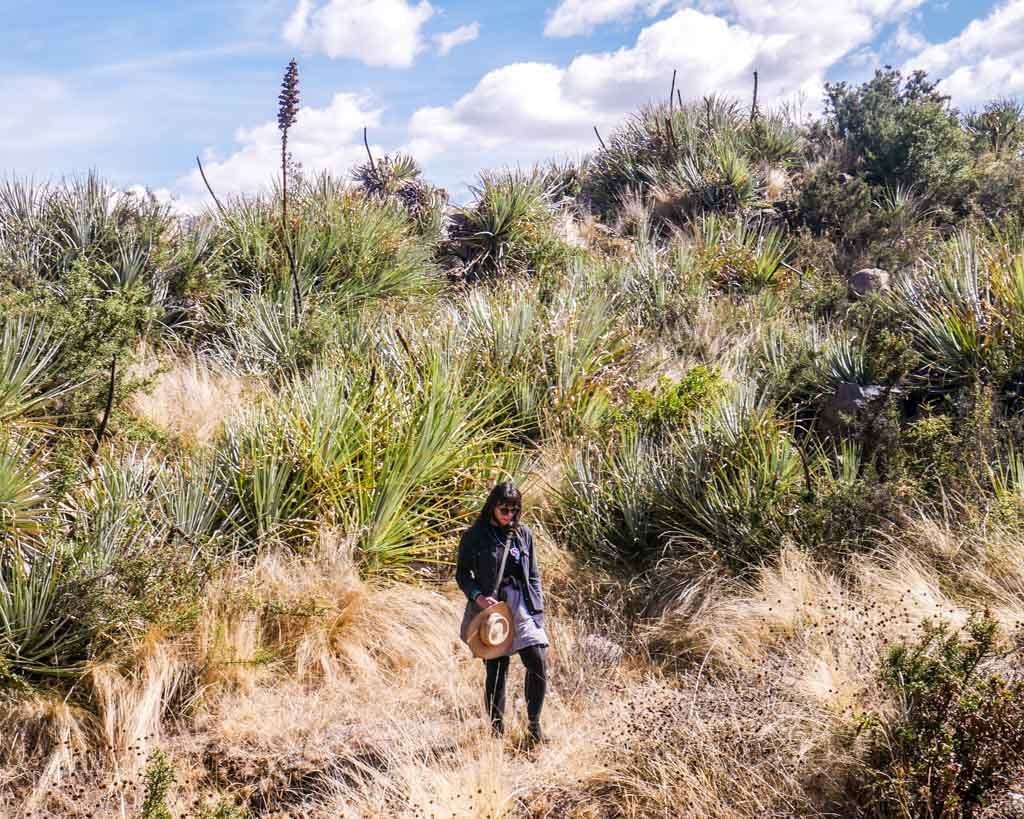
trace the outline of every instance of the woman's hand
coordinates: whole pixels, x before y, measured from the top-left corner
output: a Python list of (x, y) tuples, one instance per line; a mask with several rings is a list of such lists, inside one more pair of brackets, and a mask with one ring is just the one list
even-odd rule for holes
[(479, 594), (475, 599), (476, 605), (482, 609), (485, 609), (497, 604), (499, 601), (492, 597)]

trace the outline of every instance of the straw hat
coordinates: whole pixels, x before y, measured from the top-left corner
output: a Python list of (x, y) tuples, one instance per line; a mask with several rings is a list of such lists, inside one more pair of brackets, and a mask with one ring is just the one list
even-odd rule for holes
[(466, 642), (474, 656), (483, 659), (491, 659), (503, 656), (509, 653), (514, 639), (512, 613), (506, 602), (500, 602), (479, 612), (470, 622), (466, 630)]

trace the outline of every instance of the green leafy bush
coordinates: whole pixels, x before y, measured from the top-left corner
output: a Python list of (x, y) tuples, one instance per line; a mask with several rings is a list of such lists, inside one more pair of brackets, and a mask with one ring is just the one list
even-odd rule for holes
[(974, 616), (962, 630), (953, 630), (946, 622), (925, 622), (921, 637), (915, 642), (896, 645), (885, 659), (879, 679), (894, 701), (896, 712), (892, 717), (875, 717), (868, 720), (871, 741), (865, 790), (875, 809), (884, 816), (934, 817), (970, 817), (985, 804), (986, 799), (1006, 788), (1024, 760), (1024, 681), (999, 674), (991, 665), (999, 652), (998, 625), (986, 616)]
[(917, 71), (905, 78), (897, 69), (878, 69), (872, 79), (858, 86), (850, 86), (844, 82), (826, 84), (826, 117), (830, 130), (844, 142), (858, 163), (857, 170), (872, 185), (889, 185), (920, 186), (933, 203), (957, 210), (962, 208), (966, 175), (971, 163), (966, 138), (955, 111), (948, 109), (948, 98), (937, 92), (937, 84), (929, 80), (924, 72)]
[[(106, 287), (94, 263), (83, 259), (75, 262), (56, 283), (19, 290), (0, 291), (0, 306), (9, 322), (21, 323), (23, 338), (29, 339), (28, 324), (36, 323), (36, 341), (27, 341), (37, 362), (28, 380), (12, 372), (9, 389), (24, 393), (22, 401), (41, 402), (48, 396), (60, 398), (47, 403), (52, 414), (60, 417), (63, 424), (92, 428), (107, 402), (111, 360), (116, 359), (118, 372), (114, 394), (114, 408), (122, 406), (133, 393), (146, 383), (146, 378), (132, 373), (132, 365), (138, 362), (138, 344), (159, 314), (148, 285), (142, 282), (114, 289)], [(6, 351), (8, 344), (18, 344), (16, 337), (5, 332), (2, 342)]]
[(624, 406), (611, 419), (613, 424), (634, 423), (642, 430), (655, 435), (681, 428), (700, 409), (721, 398), (724, 394), (724, 385), (720, 375), (716, 370), (705, 365), (697, 365), (690, 368), (678, 382), (662, 375), (652, 389), (643, 388), (630, 390)]
[(144, 798), (140, 813), (140, 819), (172, 819), (173, 815), (167, 803), (167, 798), (177, 778), (174, 764), (165, 752), (157, 750), (150, 754), (143, 772)]

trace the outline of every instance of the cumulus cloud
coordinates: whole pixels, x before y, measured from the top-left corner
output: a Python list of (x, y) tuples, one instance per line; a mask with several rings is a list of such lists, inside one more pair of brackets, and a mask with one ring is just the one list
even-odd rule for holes
[[(426, 159), (451, 151), (479, 167), (493, 166), (499, 151), (502, 161), (529, 161), (558, 153), (571, 153), (594, 148), (593, 125), (608, 130), (646, 101), (665, 97), (674, 70), (678, 71), (677, 86), (684, 98), (696, 98), (713, 91), (746, 98), (750, 93), (753, 71), (758, 69), (763, 105), (789, 100), (797, 95), (820, 101), (825, 72), (838, 61), (871, 42), (885, 24), (897, 21), (924, 0), (836, 0), (813, 16), (806, 13), (806, 5), (795, 0), (773, 4), (755, 0), (730, 0), (716, 3), (719, 14), (685, 7), (643, 28), (633, 44), (616, 50), (582, 54), (564, 66), (548, 63), (516, 63), (490, 72), (452, 106), (421, 108), (411, 117), (409, 150)], [(626, 4), (571, 4), (575, 8), (626, 8)], [(650, 8), (650, 4), (632, 3), (628, 9)]]
[(668, 5), (668, 0), (563, 0), (550, 16), (543, 33), (549, 37), (569, 37), (589, 33), (600, 24), (628, 19), (642, 12), (653, 17)]
[(411, 66), (416, 56), (424, 47), (421, 31), (423, 24), (433, 16), (434, 10), (430, 3), (424, 0), (413, 6), (408, 0), (329, 0), (322, 4), (313, 0), (300, 0), (284, 27), (284, 37), (287, 42), (309, 52), (322, 52), (332, 58), (354, 58), (372, 66), (403, 68)]
[(951, 96), (956, 105), (968, 107), (998, 96), (1012, 96), (1024, 94), (1024, 0), (1010, 0), (992, 11), (987, 17), (975, 20), (968, 24), (959, 35), (945, 42), (929, 46), (905, 64), (905, 70), (924, 69), (934, 78), (941, 77), (940, 89)]
[(453, 49), (458, 46), (476, 40), (479, 36), (480, 27), (479, 22), (474, 22), (470, 24), (461, 26), (449, 32), (440, 33), (433, 36), (433, 40), (437, 44), (439, 55), (446, 56)]
[[(332, 171), (338, 174), (344, 173), (363, 158), (362, 128), (379, 126), (382, 110), (374, 107), (368, 98), (349, 93), (339, 93), (334, 96), (330, 104), (323, 108), (301, 107), (296, 124), (289, 132), (289, 150), (306, 172)], [(235, 139), (240, 147), (226, 158), (220, 159), (208, 153), (204, 168), (213, 188), (218, 194), (249, 193), (268, 187), (278, 176), (280, 164), (280, 133), (275, 119), (254, 127), (237, 131)], [(205, 186), (197, 169), (179, 181), (178, 188), (182, 198), (188, 200), (205, 194)]]

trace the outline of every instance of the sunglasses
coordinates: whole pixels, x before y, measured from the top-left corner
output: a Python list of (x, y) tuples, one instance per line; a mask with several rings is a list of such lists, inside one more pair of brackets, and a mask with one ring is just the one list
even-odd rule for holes
[(517, 506), (500, 505), (495, 508), (498, 512), (504, 515), (510, 515), (517, 514), (520, 510), (521, 507)]

